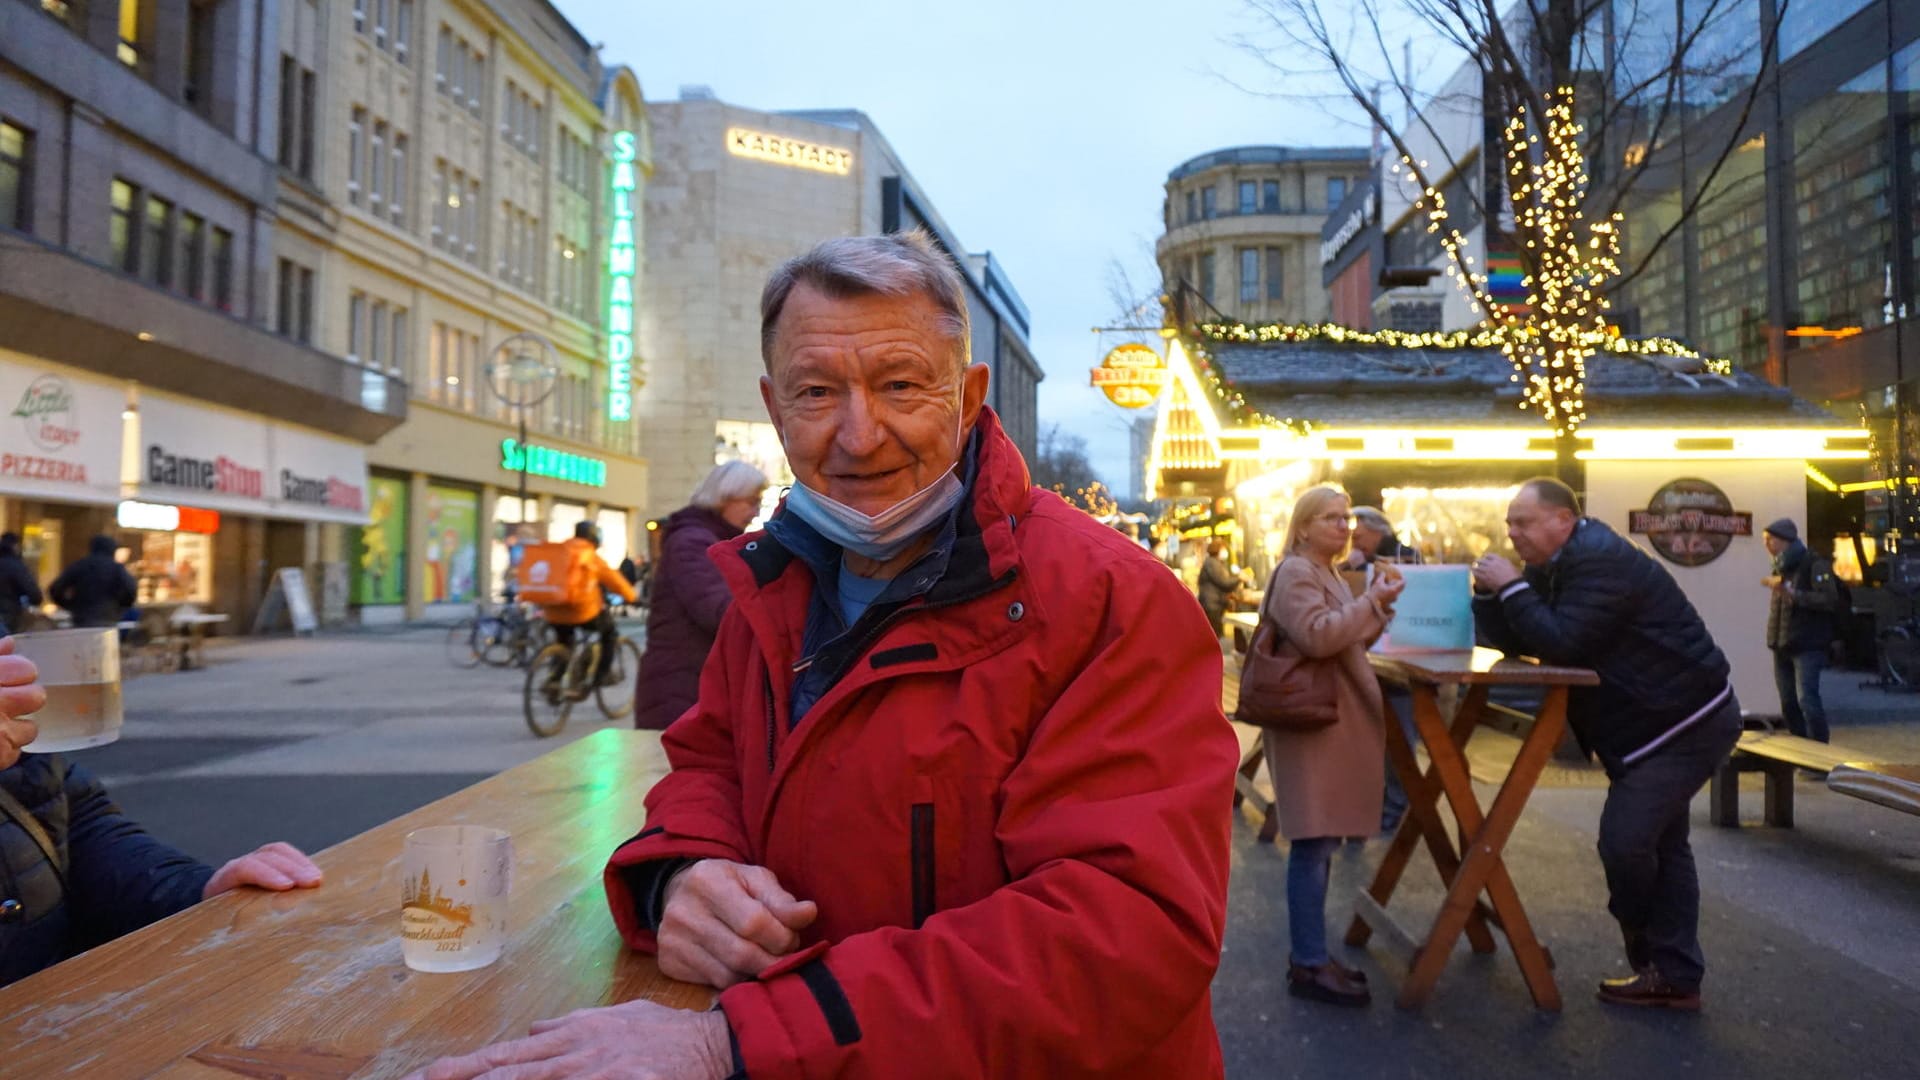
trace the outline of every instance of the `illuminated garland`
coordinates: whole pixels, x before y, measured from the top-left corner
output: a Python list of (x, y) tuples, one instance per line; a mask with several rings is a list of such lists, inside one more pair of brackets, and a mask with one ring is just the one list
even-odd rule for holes
[[(1311, 422), (1290, 417), (1280, 418), (1256, 409), (1222, 373), (1213, 358), (1201, 342), (1196, 339), (1190, 341), (1188, 350), (1202, 383), (1214, 397), (1227, 419), (1242, 428), (1284, 428), (1302, 436), (1309, 434), (1314, 426)], [(1208, 326), (1201, 326), (1201, 333), (1206, 333)], [(1217, 337), (1213, 340), (1230, 340)]]
[[(1338, 344), (1381, 346), (1394, 348), (1450, 350), (1499, 348), (1508, 336), (1527, 336), (1535, 332), (1523, 323), (1445, 332), (1412, 332), (1389, 329), (1367, 331), (1331, 323), (1250, 325), (1238, 323), (1203, 323), (1193, 328), (1199, 336), (1220, 343), (1251, 344), (1326, 342)], [(1732, 360), (1706, 357), (1675, 339), (1660, 337), (1634, 339), (1608, 336), (1597, 349), (1615, 355), (1638, 357), (1662, 356), (1699, 362), (1704, 373), (1723, 376), (1733, 374)]]

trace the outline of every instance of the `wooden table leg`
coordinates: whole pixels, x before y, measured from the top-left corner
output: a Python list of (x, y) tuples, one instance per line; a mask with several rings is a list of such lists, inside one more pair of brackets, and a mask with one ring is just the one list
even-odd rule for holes
[(1255, 784), (1255, 778), (1265, 757), (1264, 730), (1256, 737), (1249, 750), (1243, 757), (1237, 770), (1233, 805), (1238, 808), (1244, 800), (1250, 800), (1256, 810), (1266, 815), (1258, 836), (1260, 842), (1273, 842), (1277, 836), (1278, 824), (1277, 808), (1259, 792)]
[[(1366, 894), (1372, 901), (1372, 909), (1384, 912), (1418, 844), (1424, 842), (1443, 884), (1452, 884), (1460, 865), (1457, 847), (1437, 808), (1441, 788), (1430, 770), (1422, 773), (1414, 749), (1395, 720), (1387, 723), (1387, 746), (1392, 767), (1401, 778), (1409, 808)], [(1434, 686), (1414, 686), (1412, 690), (1417, 728), (1431, 741), (1437, 731), (1440, 738), (1462, 746), (1474, 727), (1485, 690), (1477, 701), (1471, 695), (1461, 703), (1451, 732), (1442, 721)], [(1481, 914), (1476, 911), (1469, 919), (1465, 930), (1476, 952), (1491, 953), (1495, 946)], [(1364, 916), (1369, 907), (1360, 906), (1344, 940), (1355, 948), (1367, 944), (1373, 929)]]
[(1402, 1007), (1416, 1007), (1428, 1000), (1455, 942), (1477, 910), (1481, 891), (1485, 889), (1538, 1008), (1559, 1010), (1561, 1003), (1547, 951), (1539, 944), (1500, 856), (1523, 809), (1565, 729), (1566, 687), (1548, 688), (1534, 725), (1484, 819), (1473, 792), (1463, 753), (1449, 742), (1444, 752), (1430, 744), (1429, 749), (1442, 787), (1467, 839), (1462, 865), (1398, 999)]

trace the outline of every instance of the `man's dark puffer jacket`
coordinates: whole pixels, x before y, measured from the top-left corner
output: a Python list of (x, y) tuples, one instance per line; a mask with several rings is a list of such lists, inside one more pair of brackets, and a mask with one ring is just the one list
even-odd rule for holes
[(28, 754), (0, 773), (0, 786), (37, 819), (62, 856), (70, 893), (63, 898), (58, 875), (33, 837), (10, 813), (0, 812), (0, 909), (0, 987), (197, 903), (213, 869), (164, 844), (125, 817), (91, 773), (57, 755)]
[(1693, 606), (1666, 569), (1600, 521), (1585, 517), (1556, 558), (1544, 566), (1526, 568), (1523, 587), (1517, 583), (1496, 596), (1477, 595), (1473, 602), (1477, 629), (1484, 642), (1509, 654), (1597, 670), (1600, 686), (1570, 690), (1569, 720), (1582, 746), (1616, 774), (1727, 691), (1730, 667)]

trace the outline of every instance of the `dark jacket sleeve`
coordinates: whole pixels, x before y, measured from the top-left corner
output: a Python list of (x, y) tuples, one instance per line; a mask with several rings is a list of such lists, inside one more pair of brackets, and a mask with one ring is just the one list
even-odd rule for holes
[(1475, 593), (1472, 600), (1472, 608), (1477, 636), (1479, 643), (1510, 655), (1520, 654), (1524, 651), (1507, 620), (1499, 597), (1491, 593)]
[(1502, 651), (1523, 653), (1551, 664), (1584, 665), (1605, 648), (1632, 617), (1633, 596), (1630, 575), (1603, 555), (1567, 552), (1553, 569), (1555, 598), (1552, 602), (1529, 582), (1517, 583), (1501, 591), (1498, 601), (1517, 648)]
[(69, 808), (68, 873), (76, 950), (111, 940), (198, 903), (214, 869), (159, 841), (123, 814), (94, 776), (83, 767), (71, 766), (65, 781), (65, 797)]
[(22, 598), (30, 605), (37, 606), (45, 601), (36, 576), (23, 562), (11, 562), (7, 565), (15, 578), (10, 587), (16, 595)]
[(115, 565), (116, 573), (114, 599), (120, 609), (124, 610), (133, 606), (137, 598), (137, 583), (130, 573), (122, 566)]
[(731, 603), (731, 594), (720, 572), (707, 556), (708, 550), (718, 538), (702, 529), (688, 527), (674, 530), (665, 543), (661, 571), (673, 580), (673, 587), (691, 621), (707, 635), (716, 634), (721, 620)]
[(74, 579), (76, 575), (74, 566), (69, 566), (60, 573), (48, 588), (47, 595), (57, 605), (64, 609), (69, 609), (73, 599)]

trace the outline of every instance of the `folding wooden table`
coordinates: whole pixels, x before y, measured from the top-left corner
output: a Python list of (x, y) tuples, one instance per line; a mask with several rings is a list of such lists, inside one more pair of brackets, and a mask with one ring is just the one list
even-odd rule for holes
[[(1587, 669), (1547, 666), (1482, 648), (1468, 652), (1370, 652), (1374, 672), (1384, 681), (1405, 686), (1412, 692), (1414, 721), (1432, 763), (1424, 773), (1398, 722), (1386, 723), (1388, 755), (1407, 792), (1408, 810), (1371, 885), (1356, 898), (1356, 914), (1345, 941), (1362, 947), (1376, 931), (1413, 954), (1410, 973), (1397, 999), (1401, 1008), (1415, 1008), (1427, 1001), (1463, 931), (1476, 953), (1491, 953), (1495, 947), (1489, 927), (1503, 931), (1537, 1007), (1554, 1011), (1561, 1007), (1549, 952), (1536, 938), (1501, 855), (1536, 783), (1565, 731), (1568, 688), (1597, 685), (1599, 676)], [(1484, 714), (1492, 686), (1537, 686), (1546, 690), (1535, 721), (1492, 804), (1483, 812), (1473, 789), (1464, 749)], [(1387, 912), (1387, 905), (1417, 847), (1424, 844), (1449, 892), (1423, 942), (1415, 939)], [(1462, 690), (1450, 725), (1438, 705), (1438, 689), (1450, 685)], [(1438, 800), (1444, 795), (1461, 832), (1458, 847), (1439, 810)]]

